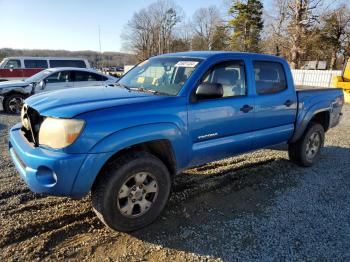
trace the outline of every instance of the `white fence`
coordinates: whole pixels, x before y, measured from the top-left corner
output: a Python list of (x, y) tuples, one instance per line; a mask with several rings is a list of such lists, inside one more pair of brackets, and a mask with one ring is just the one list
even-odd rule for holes
[(343, 73), (342, 72), (341, 70), (300, 70), (294, 69), (293, 68), (292, 73), (294, 80), (295, 85), (300, 86), (307, 86), (328, 87), (332, 87), (332, 78), (335, 76), (339, 76)]

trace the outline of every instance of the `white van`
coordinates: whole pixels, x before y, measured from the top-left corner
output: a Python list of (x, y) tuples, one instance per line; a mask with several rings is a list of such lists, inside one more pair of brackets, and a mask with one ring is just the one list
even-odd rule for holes
[(90, 64), (87, 60), (82, 58), (62, 57), (7, 57), (2, 60), (0, 64), (0, 81), (13, 80), (21, 80), (30, 77), (39, 72), (43, 70), (48, 68), (67, 67), (86, 68), (90, 68)]

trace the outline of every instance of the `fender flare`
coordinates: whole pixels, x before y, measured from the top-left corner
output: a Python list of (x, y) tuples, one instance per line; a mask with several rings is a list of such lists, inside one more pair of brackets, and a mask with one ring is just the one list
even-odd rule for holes
[[(179, 169), (183, 168), (188, 163), (188, 154), (184, 153), (189, 151), (183, 149), (184, 145), (189, 145), (184, 139), (186, 138), (175, 124), (171, 123), (157, 123), (155, 124), (147, 124), (124, 129), (117, 131), (106, 137), (94, 146), (90, 151), (83, 163), (76, 177), (71, 190), (71, 195), (77, 198), (79, 198), (87, 194), (90, 190), (97, 176), (107, 161), (114, 155), (122, 150), (137, 144), (159, 140), (167, 140), (169, 141), (173, 151), (177, 167)], [(85, 174), (91, 174), (88, 176)]]
[(30, 96), (32, 88), (28, 86), (24, 86), (26, 87), (16, 87), (8, 89), (3, 90), (3, 94), (2, 92), (1, 96), (6, 97), (9, 95), (16, 94), (18, 94), (17, 93), (25, 96), (26, 97)]
[[(295, 125), (295, 130), (294, 134), (290, 140), (289, 142), (295, 142), (302, 136), (310, 122), (313, 117), (317, 114), (323, 112), (331, 112), (331, 106), (329, 105), (329, 101), (325, 100), (324, 100), (317, 103), (310, 108), (304, 113), (302, 117), (298, 118)], [(329, 122), (328, 125), (330, 124)]]

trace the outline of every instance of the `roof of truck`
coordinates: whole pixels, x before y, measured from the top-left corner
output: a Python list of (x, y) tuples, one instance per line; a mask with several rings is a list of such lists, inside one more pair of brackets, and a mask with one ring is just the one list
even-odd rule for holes
[(188, 52), (184, 52), (172, 53), (160, 55), (160, 56), (183, 57), (199, 58), (204, 59), (212, 58), (212, 57), (225, 55), (238, 55), (242, 57), (250, 57), (256, 59), (262, 59), (273, 60), (280, 59), (284, 60), (283, 58), (271, 55), (265, 54), (252, 53), (242, 52), (222, 51), (190, 51)]

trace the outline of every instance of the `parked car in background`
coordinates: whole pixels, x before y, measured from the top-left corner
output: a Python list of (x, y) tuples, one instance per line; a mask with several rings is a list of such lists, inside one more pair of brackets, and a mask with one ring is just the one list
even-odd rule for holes
[(2, 106), (6, 113), (19, 113), (23, 104), (23, 100), (31, 95), (38, 93), (63, 89), (77, 87), (99, 86), (112, 85), (117, 81), (117, 78), (103, 74), (91, 69), (81, 69), (69, 67), (67, 68), (57, 68), (47, 69), (40, 72), (31, 77), (24, 80), (17, 80), (2, 82), (0, 82), (0, 110)]
[(115, 86), (104, 88), (103, 92), (98, 88), (64, 90), (36, 95), (26, 99), (21, 116), (23, 120), (10, 130), (9, 151), (15, 166), (33, 192), (78, 198), (86, 195), (91, 191), (92, 204), (97, 215), (106, 225), (115, 230), (128, 231), (139, 229), (155, 220), (166, 205), (174, 176), (187, 168), (234, 155), (278, 144), (288, 145), (289, 158), (299, 165), (307, 167), (316, 163), (327, 131), (339, 123), (344, 100), (341, 88), (296, 90), (290, 68), (284, 59), (274, 56), (244, 53), (224, 52), (184, 52), (153, 57), (139, 64), (119, 80)]
[(39, 72), (43, 70), (48, 68), (67, 67), (90, 68), (89, 62), (85, 59), (81, 58), (61, 57), (9, 57), (3, 59), (0, 64), (0, 81), (17, 80), (21, 80), (30, 77)]

